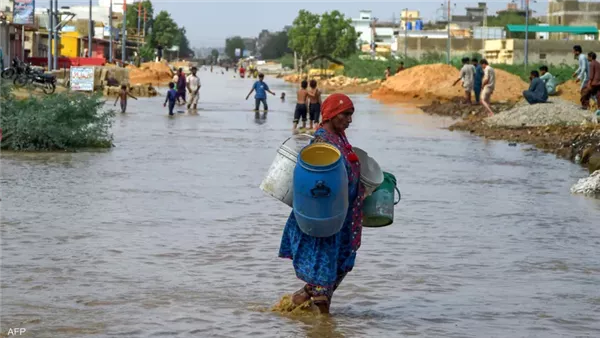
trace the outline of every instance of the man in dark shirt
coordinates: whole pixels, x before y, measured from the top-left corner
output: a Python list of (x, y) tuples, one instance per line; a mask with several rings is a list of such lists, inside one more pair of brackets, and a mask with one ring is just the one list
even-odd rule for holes
[(539, 77), (539, 72), (534, 70), (530, 74), (530, 79), (531, 83), (529, 89), (523, 92), (523, 96), (528, 102), (530, 104), (544, 103), (547, 102), (548, 96), (547, 90), (545, 85), (543, 81)]
[(589, 62), (589, 80), (587, 86), (582, 89), (581, 104), (583, 109), (589, 109), (589, 104), (590, 98), (596, 97), (596, 101), (598, 102), (598, 96), (600, 92), (600, 63), (596, 60), (597, 56), (595, 52), (589, 52), (587, 57)]

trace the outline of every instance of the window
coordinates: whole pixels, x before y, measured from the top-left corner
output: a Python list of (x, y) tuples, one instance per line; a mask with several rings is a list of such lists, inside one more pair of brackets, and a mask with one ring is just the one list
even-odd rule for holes
[(546, 58), (546, 53), (540, 53), (539, 55), (539, 59), (541, 60), (545, 60)]
[(562, 25), (562, 17), (559, 16), (558, 19), (558, 25)]
[(504, 39), (502, 42), (502, 48), (500, 49), (506, 49), (506, 42)]

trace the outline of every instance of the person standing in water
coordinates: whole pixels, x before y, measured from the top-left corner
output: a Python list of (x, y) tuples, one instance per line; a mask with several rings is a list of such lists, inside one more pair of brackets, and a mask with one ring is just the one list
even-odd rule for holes
[(253, 92), (256, 92), (255, 97), (255, 111), (259, 111), (261, 101), (262, 102), (264, 111), (268, 111), (267, 98), (266, 94), (267, 92), (275, 96), (276, 94), (270, 90), (268, 86), (264, 81), (264, 74), (260, 73), (259, 76), (259, 80), (254, 83), (251, 90), (247, 95), (246, 100), (247, 100)]
[(187, 88), (190, 95), (189, 102), (187, 106), (188, 109), (192, 108), (196, 111), (199, 98), (199, 92), (201, 85), (200, 80), (196, 74), (197, 72), (197, 68), (192, 66), (191, 72), (192, 74), (186, 80), (187, 84)]
[(308, 100), (308, 90), (307, 92), (308, 83), (305, 79), (301, 83), (301, 87), (297, 93), (297, 102), (294, 115), (293, 126), (293, 132), (295, 132), (299, 122), (301, 118), (303, 123), (302, 128), (306, 128)]
[(169, 115), (172, 116), (174, 115), (173, 111), (177, 100), (177, 92), (175, 89), (175, 85), (172, 81), (170, 84), (169, 82), (169, 88), (170, 88), (167, 93), (165, 101), (163, 105), (165, 107), (166, 107), (168, 102), (169, 111)]
[(346, 169), (348, 181), (348, 195), (349, 205), (342, 229), (337, 233), (329, 237), (315, 237), (305, 234), (299, 227), (293, 211), (291, 213), (284, 228), (279, 253), (279, 258), (287, 258), (292, 260), (296, 276), (306, 284), (292, 296), (292, 302), (297, 306), (311, 300), (323, 315), (329, 313), (331, 301), (334, 292), (339, 286), (347, 273), (353, 269), (357, 252), (361, 244), (362, 222), (362, 207), (365, 191), (364, 185), (360, 181), (360, 163), (358, 158), (347, 138), (345, 132), (352, 122), (352, 116), (354, 112), (354, 104), (347, 95), (336, 93), (327, 97), (324, 101), (322, 107), (323, 125), (315, 132), (313, 142), (323, 142), (333, 146), (341, 153), (343, 163)]
[(128, 97), (130, 97), (136, 100), (138, 99), (132, 95), (131, 94), (128, 90), (127, 85), (123, 84), (122, 83), (121, 89), (118, 96), (115, 101), (114, 105), (115, 107), (120, 98), (121, 113), (126, 113), (127, 103)]
[[(177, 101), (181, 103), (178, 104), (182, 105), (186, 104), (186, 87), (187, 89), (186, 81), (186, 77), (184, 73), (182, 68), (179, 68), (175, 77), (174, 80), (176, 84), (177, 97)], [(180, 102), (180, 98), (182, 101), (184, 102)]]
[(321, 93), (317, 86), (317, 81), (313, 79), (310, 82), (310, 90), (308, 91), (309, 103), (309, 109), (310, 129), (316, 129), (319, 124), (321, 104)]

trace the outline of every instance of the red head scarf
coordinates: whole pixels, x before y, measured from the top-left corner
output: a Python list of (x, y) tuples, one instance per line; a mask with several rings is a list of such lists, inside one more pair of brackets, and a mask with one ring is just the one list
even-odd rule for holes
[(354, 106), (352, 101), (347, 95), (339, 93), (335, 93), (328, 96), (323, 102), (321, 107), (321, 111), (323, 122), (330, 120), (336, 116), (346, 111), (350, 110), (354, 111)]

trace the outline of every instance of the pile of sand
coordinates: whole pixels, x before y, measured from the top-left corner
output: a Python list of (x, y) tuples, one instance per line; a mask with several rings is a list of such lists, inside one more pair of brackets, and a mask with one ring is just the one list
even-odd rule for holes
[(129, 80), (131, 84), (149, 84), (157, 86), (166, 85), (173, 79), (174, 74), (165, 60), (160, 62), (152, 62), (144, 63), (138, 68), (132, 66), (128, 66), (129, 72)]
[[(385, 100), (411, 99), (420, 100), (436, 100), (447, 101), (459, 96), (464, 96), (464, 91), (460, 83), (455, 86), (453, 84), (459, 76), (459, 71), (455, 68), (449, 65), (443, 64), (435, 64), (431, 65), (421, 65), (409, 68), (393, 76), (384, 82), (381, 87), (372, 93), (372, 97)], [(517, 101), (522, 98), (522, 91), (527, 89), (528, 85), (517, 76), (511, 74), (501, 70), (496, 69), (496, 87), (491, 101)]]
[[(129, 90), (132, 95), (136, 97), (153, 97), (159, 95), (155, 88), (150, 85), (134, 85), (129, 87)], [(114, 97), (119, 95), (121, 90), (120, 86), (104, 86), (103, 90), (104, 97), (105, 96), (111, 97), (110, 96)]]
[(557, 95), (563, 99), (569, 101), (579, 104), (581, 95), (580, 92), (581, 84), (574, 81), (576, 80), (569, 80), (557, 86)]
[[(318, 86), (321, 88), (331, 92), (334, 91), (338, 91), (346, 93), (358, 93), (362, 92), (365, 93), (370, 92), (376, 88), (378, 88), (382, 82), (381, 80), (375, 80), (371, 81), (367, 78), (352, 78), (344, 76), (337, 76), (329, 78), (325, 78), (321, 79), (318, 75), (310, 78), (318, 81)], [(292, 74), (283, 77), (285, 81), (289, 82), (298, 83), (305, 79), (309, 79), (306, 75)]]

